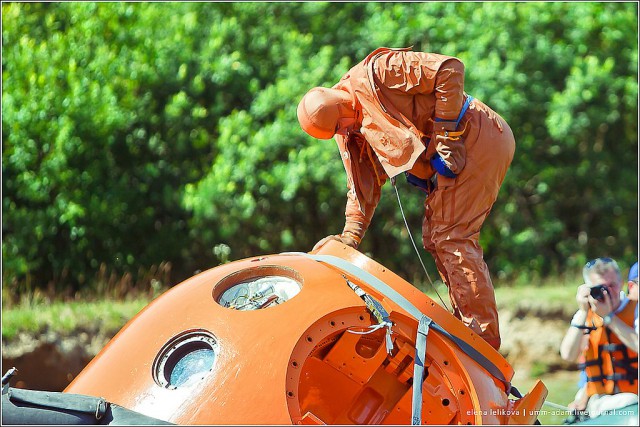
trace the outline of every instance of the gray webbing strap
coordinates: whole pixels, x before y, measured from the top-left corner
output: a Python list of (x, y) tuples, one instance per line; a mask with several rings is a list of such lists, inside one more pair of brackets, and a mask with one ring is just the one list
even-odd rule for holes
[(319, 262), (323, 262), (338, 268), (359, 278), (394, 302), (406, 311), (418, 321), (424, 316), (428, 319), (431, 328), (445, 336), (457, 345), (466, 354), (493, 376), (504, 384), (507, 394), (511, 393), (516, 397), (522, 397), (516, 388), (511, 386), (500, 369), (481, 353), (465, 341), (451, 334), (423, 313), (402, 295), (381, 280), (364, 270), (339, 257), (328, 255), (313, 255), (305, 253), (290, 253), (288, 254), (304, 255)]
[(421, 425), (422, 421), (422, 386), (424, 378), (424, 365), (426, 358), (426, 353), (427, 337), (429, 330), (429, 326), (433, 321), (426, 316), (422, 316), (419, 322), (416, 340), (413, 382), (412, 386), (413, 390), (412, 397), (412, 425)]

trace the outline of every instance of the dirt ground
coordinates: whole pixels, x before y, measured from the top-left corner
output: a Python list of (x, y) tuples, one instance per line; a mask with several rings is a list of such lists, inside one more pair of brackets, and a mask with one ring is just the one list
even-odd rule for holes
[(110, 333), (93, 333), (89, 331), (78, 331), (78, 333), (68, 336), (63, 336), (59, 333), (49, 332), (36, 336), (20, 332), (11, 342), (2, 342), (2, 368), (3, 374), (12, 367), (16, 367), (18, 371), (11, 384), (15, 387), (50, 391), (62, 391), (81, 371), (100, 350), (107, 344), (109, 340), (117, 331)]

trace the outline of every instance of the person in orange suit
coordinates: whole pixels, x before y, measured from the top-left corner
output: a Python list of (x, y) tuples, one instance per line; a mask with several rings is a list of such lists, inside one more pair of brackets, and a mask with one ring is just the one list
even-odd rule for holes
[(388, 179), (404, 173), (409, 181), (427, 193), (423, 223), (423, 244), (434, 258), (441, 277), (448, 287), (455, 315), (497, 349), (500, 345), (498, 318), (493, 286), (479, 241), (480, 230), (495, 201), (515, 151), (515, 138), (506, 121), (483, 103), (464, 93), (464, 65), (459, 59), (439, 54), (416, 52), (410, 48), (400, 49), (378, 48), (350, 70), (331, 88), (316, 87), (307, 92), (298, 105), (297, 114), (302, 129), (311, 136), (320, 139), (336, 139), (347, 175), (346, 221), (342, 234), (325, 237), (315, 245), (314, 251), (330, 240), (336, 240), (355, 248), (359, 245), (370, 223), (381, 194), (381, 187)]

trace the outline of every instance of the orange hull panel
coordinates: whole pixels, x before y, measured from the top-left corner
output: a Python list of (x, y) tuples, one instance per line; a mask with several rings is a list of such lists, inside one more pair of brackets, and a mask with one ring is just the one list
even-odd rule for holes
[[(151, 303), (124, 327), (67, 388), (64, 392), (94, 395), (149, 416), (181, 424), (410, 424), (415, 340), (418, 323), (408, 312), (357, 277), (328, 264), (313, 260), (303, 254), (280, 254), (229, 263), (201, 273), (174, 287)], [(445, 337), (433, 331), (428, 334), (425, 367), (428, 373), (423, 384), (422, 420), (424, 424), (483, 424), (532, 423), (546, 395), (546, 389), (540, 384), (533, 393), (520, 400), (509, 400), (503, 385)], [(426, 295), (384, 267), (355, 250), (335, 242), (329, 242), (317, 254), (340, 257), (383, 281), (449, 332), (470, 344), (498, 367), (509, 382), (513, 376), (513, 369), (499, 353)], [(197, 382), (172, 388), (161, 381), (163, 363), (169, 364), (172, 343), (187, 331), (211, 334), (217, 345), (214, 366)], [(299, 293), (281, 304), (251, 311), (242, 311), (222, 306), (217, 301), (230, 286), (247, 278), (274, 274), (287, 276), (302, 284)], [(358, 331), (377, 323), (363, 301), (346, 283), (346, 279), (357, 285), (383, 305), (393, 322), (393, 353), (387, 355), (384, 329), (365, 335), (347, 333), (347, 329)]]

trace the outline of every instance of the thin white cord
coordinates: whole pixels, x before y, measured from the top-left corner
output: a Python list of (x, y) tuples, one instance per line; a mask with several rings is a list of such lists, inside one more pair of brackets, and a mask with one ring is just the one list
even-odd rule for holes
[(546, 405), (555, 408), (567, 411), (567, 412), (571, 412), (573, 411), (569, 408), (546, 400), (543, 403), (543, 405)]
[(417, 247), (414, 240), (405, 215), (399, 194), (394, 178), (390, 180), (395, 191), (401, 213), (408, 233), (412, 244), (422, 267), (431, 286), (436, 293), (443, 305), (447, 310), (451, 311), (438, 292), (431, 278), (421, 257)]

